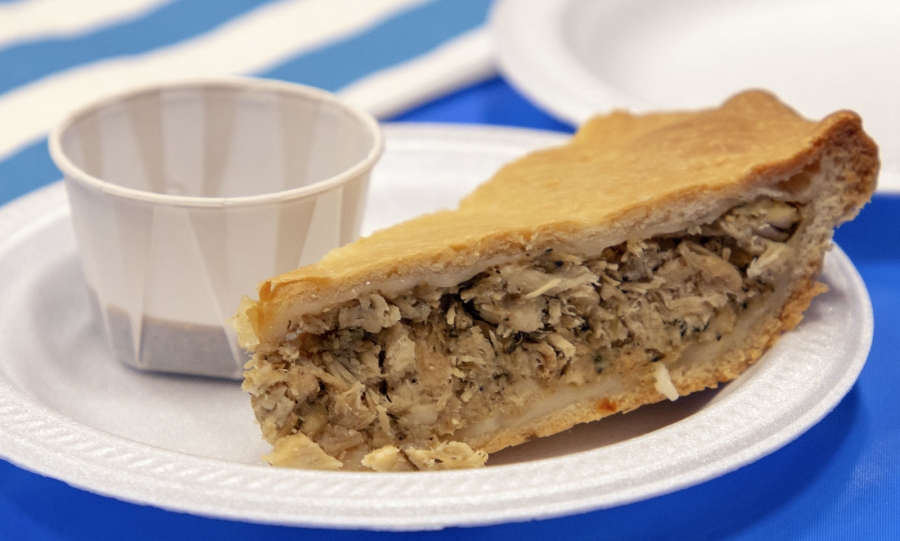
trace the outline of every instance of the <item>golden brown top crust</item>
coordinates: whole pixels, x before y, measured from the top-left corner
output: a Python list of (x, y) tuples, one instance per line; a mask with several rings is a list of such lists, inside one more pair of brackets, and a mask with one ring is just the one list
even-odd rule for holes
[[(408, 276), (413, 277), (468, 268), (487, 258), (575, 240), (610, 239), (622, 240), (656, 224), (699, 216), (703, 209), (748, 198), (747, 194), (785, 179), (839, 147), (856, 155), (858, 193), (871, 192), (878, 165), (876, 145), (862, 132), (860, 117), (849, 111), (836, 112), (818, 123), (805, 120), (770, 94), (756, 90), (737, 95), (717, 109), (688, 113), (663, 113), (638, 116), (623, 112), (597, 117), (585, 124), (567, 145), (534, 153), (511, 163), (462, 201), (459, 209), (426, 215), (384, 230), (327, 254), (320, 262), (262, 282), (257, 303), (242, 305), (238, 319), (245, 332), (252, 330), (262, 344), (281, 341), (289, 313), (296, 315), (298, 305), (323, 302), (366, 284)], [(253, 348), (255, 340), (243, 339), (244, 345)]]

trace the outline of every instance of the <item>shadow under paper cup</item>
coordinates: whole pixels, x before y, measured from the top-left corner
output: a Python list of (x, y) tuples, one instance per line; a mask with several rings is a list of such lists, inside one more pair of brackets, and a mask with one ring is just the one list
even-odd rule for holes
[(370, 172), (384, 148), (376, 119), (321, 90), (282, 82), (236, 78), (155, 86), (97, 102), (75, 112), (51, 134), (49, 144), (54, 163), (63, 171), (84, 273), (112, 351), (120, 361), (140, 369), (237, 378), (247, 357), (236, 344), (235, 334), (226, 321), (233, 315), (242, 296), (255, 293), (255, 284), (267, 278), (313, 262), (332, 249), (355, 239), (359, 232)]

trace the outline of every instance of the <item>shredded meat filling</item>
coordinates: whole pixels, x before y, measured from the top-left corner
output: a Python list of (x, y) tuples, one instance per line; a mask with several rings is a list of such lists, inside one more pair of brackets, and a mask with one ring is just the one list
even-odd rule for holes
[(599, 256), (585, 257), (549, 248), (487, 270), (454, 287), (435, 288), (425, 284), (391, 297), (374, 292), (321, 313), (307, 316), (293, 328), (277, 353), (257, 354), (248, 366), (245, 385), (269, 442), (301, 434), (349, 468), (403, 469), (469, 467), (483, 464), (486, 456), (467, 447), (447, 447), (456, 434), (494, 415), (516, 415), (561, 384), (584, 385), (618, 373), (642, 373), (651, 386), (660, 362), (664, 365), (689, 344), (715, 341), (731, 331), (739, 314), (770, 291), (793, 254), (789, 242), (800, 221), (800, 211), (794, 206), (765, 198), (732, 209), (714, 222), (678, 235), (630, 241), (605, 249)]

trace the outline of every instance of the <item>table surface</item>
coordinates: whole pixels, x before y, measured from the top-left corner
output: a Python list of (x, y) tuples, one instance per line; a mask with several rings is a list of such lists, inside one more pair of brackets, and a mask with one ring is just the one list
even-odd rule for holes
[[(475, 538), (482, 539), (595, 539), (601, 537), (620, 540), (657, 538), (678, 539), (900, 539), (900, 404), (896, 392), (900, 371), (897, 361), (900, 341), (900, 197), (878, 194), (855, 221), (840, 228), (835, 238), (856, 266), (869, 289), (874, 309), (875, 335), (869, 359), (856, 385), (829, 415), (788, 446), (750, 465), (703, 484), (668, 495), (612, 509), (535, 522), (404, 534), (294, 528), (216, 520), (127, 503), (83, 491), (0, 460), (0, 539), (243, 539), (248, 538), (303, 539)], [(387, 120), (418, 122), (446, 122), (515, 126), (569, 132), (573, 128), (550, 117), (528, 102), (497, 75), (456, 90)], [(0, 204), (59, 178), (41, 139), (0, 160)], [(27, 56), (0, 49), (0, 102), (15, 89), (61, 68), (51, 65), (28, 73), (5, 70)], [(203, 20), (208, 27), (249, 9), (239, 1), (215, 8), (218, 21)], [(155, 9), (181, 10), (188, 16), (197, 3), (183, 0), (169, 4), (158, 0)], [(172, 33), (196, 34), (204, 28), (173, 28)], [(288, 67), (268, 75), (292, 80)], [(483, 23), (485, 11), (480, 4), (475, 10)], [(0, 116), (0, 131), (15, 128), (6, 126)], [(69, 57), (67, 66), (84, 60)]]

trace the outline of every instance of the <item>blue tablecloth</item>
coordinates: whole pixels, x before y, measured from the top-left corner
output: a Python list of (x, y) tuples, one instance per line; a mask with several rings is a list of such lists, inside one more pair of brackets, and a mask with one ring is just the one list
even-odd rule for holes
[[(878, 194), (857, 220), (840, 228), (836, 239), (858, 268), (870, 291), (875, 313), (875, 337), (870, 357), (856, 385), (831, 414), (794, 442), (751, 465), (698, 486), (631, 505), (550, 520), (485, 527), (402, 534), (292, 528), (217, 520), (136, 505), (96, 495), (0, 461), (0, 539), (308, 539), (474, 538), (483, 539), (751, 539), (900, 539), (900, 402), (895, 395), (900, 376), (900, 223), (900, 198)], [(134, 0), (134, 10), (75, 33), (27, 33), (27, 23), (18, 24), (18, 35), (2, 25), (7, 8), (42, 4), (37, 0), (0, 1), (0, 106), (42, 85), (64, 84), (53, 78), (125, 54), (137, 59), (158, 49), (179, 45), (270, 9), (298, 2), (222, 2)], [(489, 1), (393, 2), (399, 6), (348, 37), (281, 57), (253, 73), (322, 86), (336, 91), (373, 74), (430, 53), (483, 25)], [(573, 128), (554, 120), (526, 101), (501, 78), (483, 70), (457, 81), (457, 89), (441, 97), (439, 84), (381, 109), (381, 117), (402, 121), (453, 122), (518, 126), (570, 132)], [(18, 139), (9, 136), (21, 126), (8, 123), (0, 113), (0, 204), (60, 177), (48, 156), (40, 129), (24, 126)], [(335, 64), (336, 59), (348, 60), (341, 74), (321, 67)], [(393, 117), (389, 112), (418, 102), (426, 103)], [(431, 31), (409, 36), (424, 25)], [(4, 31), (16, 38), (4, 42)]]

